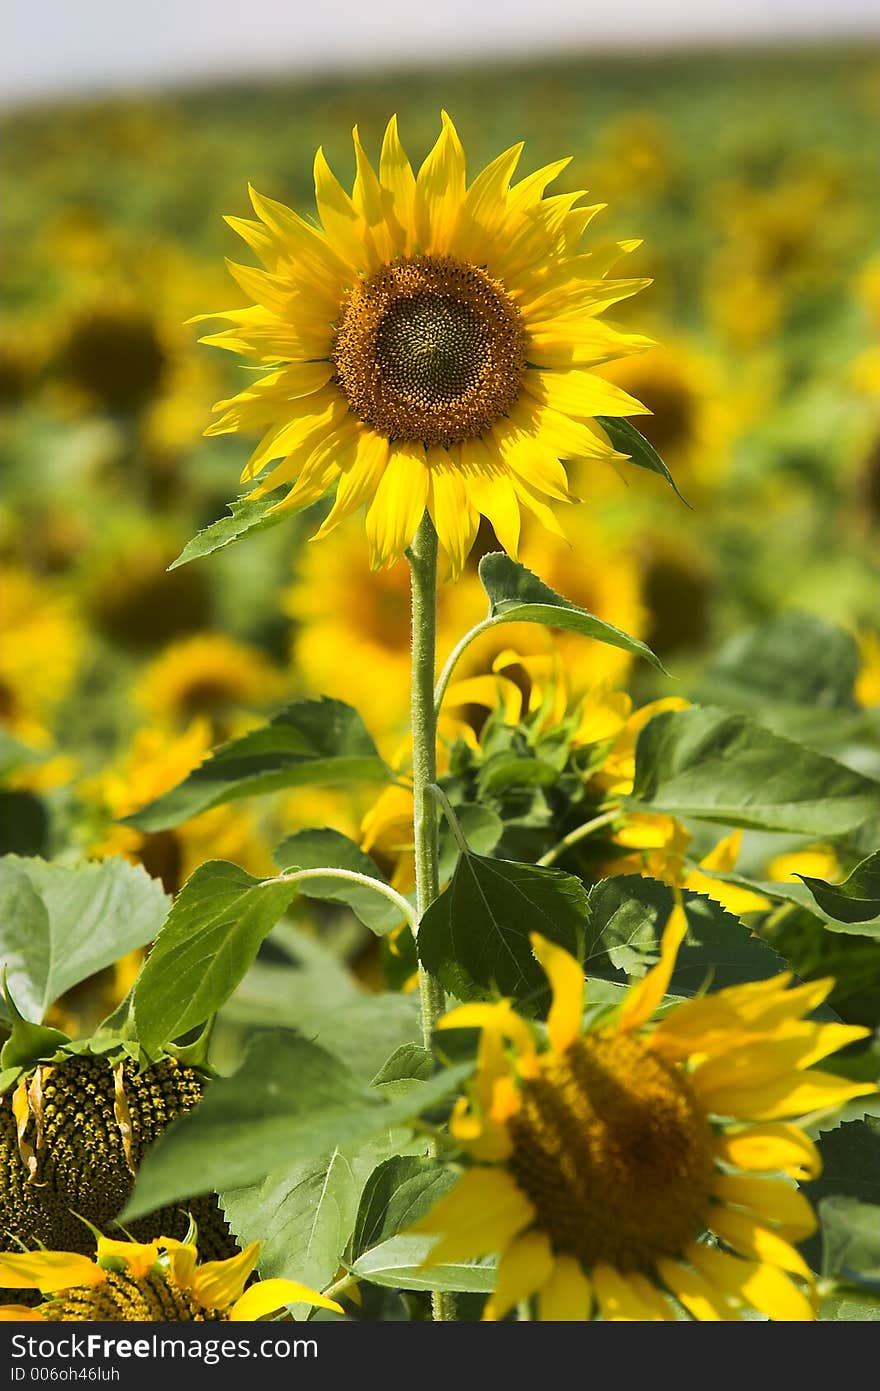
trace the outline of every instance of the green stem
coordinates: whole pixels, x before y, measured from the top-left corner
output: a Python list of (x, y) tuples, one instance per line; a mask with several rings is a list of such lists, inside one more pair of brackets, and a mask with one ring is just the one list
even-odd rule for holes
[(552, 865), (570, 848), (588, 837), (595, 831), (612, 822), (619, 814), (618, 806), (576, 828), (561, 839), (542, 857), (537, 862), (538, 866), (546, 867)]
[(439, 676), (434, 693), (434, 704), (436, 713), (439, 713), (448, 685), (455, 667), (463, 653), (469, 645), (485, 632), (504, 623), (512, 621), (502, 615), (487, 617), (465, 634), (451, 652)]
[[(437, 537), (430, 517), (426, 511), (407, 554), (411, 575), (412, 650), (411, 707), (416, 912), (419, 922), (439, 893), (439, 857), (437, 805), (429, 789), (436, 781), (436, 739), (437, 717), (434, 700), (437, 614)], [(419, 980), (423, 1039), (426, 1048), (430, 1049), (435, 1025), (446, 1007), (442, 985), (419, 964)], [(434, 1321), (452, 1321), (455, 1317), (454, 1295), (436, 1290), (431, 1292)], [(432, 1142), (429, 1150), (436, 1153), (436, 1145)]]
[(469, 848), (454, 810), (448, 798), (442, 788), (436, 782), (428, 785), (428, 792), (433, 796), (445, 815), (448, 824), (460, 852), (465, 855), (470, 853)]
[(285, 882), (294, 883), (318, 879), (335, 879), (352, 883), (371, 890), (384, 897), (397, 907), (415, 935), (417, 931), (417, 920), (410, 902), (387, 884), (366, 874), (334, 867), (316, 867), (308, 869), (292, 871), (264, 880), (263, 884)]
[[(437, 616), (437, 536), (427, 511), (407, 553), (411, 574), (412, 618), (412, 667), (411, 706), (416, 912), (419, 921), (439, 893), (438, 817), (435, 801), (428, 789), (436, 780), (436, 717), (433, 693)], [(442, 986), (420, 966), (419, 977), (422, 1012), (422, 1030), (425, 1047), (430, 1048), (433, 1031), (445, 1005)]]

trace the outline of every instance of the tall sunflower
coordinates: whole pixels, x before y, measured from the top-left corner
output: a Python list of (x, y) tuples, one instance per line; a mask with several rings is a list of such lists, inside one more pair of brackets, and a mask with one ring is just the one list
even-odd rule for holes
[(630, 240), (583, 252), (580, 238), (602, 205), (580, 206), (581, 192), (545, 195), (568, 161), (557, 161), (511, 185), (523, 145), (502, 152), (467, 186), (464, 151), (451, 119), (443, 112), (441, 135), (416, 175), (399, 140), (396, 117), (387, 124), (377, 175), (353, 131), (357, 170), (351, 195), (338, 183), (320, 149), (315, 160), (316, 201), (322, 227), (310, 225), (289, 208), (250, 190), (258, 220), (227, 219), (264, 263), (265, 270), (229, 263), (232, 274), (255, 305), (203, 317), (231, 325), (202, 339), (272, 367), (268, 374), (217, 407), (224, 415), (206, 432), (264, 431), (242, 474), (254, 499), (293, 482), (279, 509), (303, 508), (338, 484), (334, 505), (318, 536), (366, 503), (366, 526), (374, 569), (392, 563), (404, 553), (427, 507), (454, 575), (460, 571), (473, 543), (481, 514), (488, 518), (504, 548), (515, 556), (524, 509), (553, 531), (560, 529), (548, 501), (572, 500), (562, 459), (619, 459), (595, 417), (636, 415), (644, 406), (588, 369), (649, 345), (649, 340), (617, 330), (599, 320), (604, 309), (643, 288), (646, 280), (610, 278), (615, 262), (639, 244)]
[(429, 1252), (428, 1265), (500, 1252), (497, 1285), (484, 1316), (501, 1319), (513, 1306), (537, 1294), (541, 1319), (582, 1320), (598, 1311), (604, 1320), (673, 1320), (683, 1311), (697, 1320), (736, 1320), (752, 1309), (774, 1320), (814, 1318), (812, 1274), (794, 1245), (816, 1228), (811, 1206), (788, 1180), (816, 1177), (820, 1162), (812, 1142), (792, 1118), (830, 1108), (875, 1088), (812, 1069), (811, 1064), (869, 1031), (862, 1028), (804, 1020), (831, 990), (830, 980), (790, 987), (790, 973), (693, 999), (652, 1022), (669, 983), (687, 921), (679, 905), (663, 933), (660, 961), (626, 996), (613, 1014), (583, 1028), (583, 969), (567, 952), (535, 934), (530, 941), (553, 987), (545, 1050), (539, 1050), (533, 1028), (506, 1003), (461, 1005), (441, 1020), (441, 1028), (481, 1028), (477, 1075), (470, 1094), (456, 1103), (451, 1131), (474, 1164), (414, 1229), (441, 1237)]

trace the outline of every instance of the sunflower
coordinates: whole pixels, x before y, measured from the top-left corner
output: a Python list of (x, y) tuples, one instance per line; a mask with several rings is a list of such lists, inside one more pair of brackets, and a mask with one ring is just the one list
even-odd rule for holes
[(230, 1259), (199, 1264), (195, 1240), (180, 1241), (163, 1236), (147, 1244), (99, 1238), (95, 1260), (76, 1253), (45, 1250), (4, 1255), (0, 1260), (0, 1284), (10, 1289), (37, 1290), (47, 1297), (35, 1308), (18, 1305), (0, 1306), (0, 1319), (43, 1321), (253, 1321), (284, 1309), (290, 1303), (305, 1303), (343, 1313), (338, 1303), (299, 1283), (284, 1279), (263, 1280), (245, 1287), (256, 1266), (260, 1243), (255, 1242)]
[(233, 707), (263, 707), (279, 696), (283, 688), (283, 676), (256, 647), (235, 640), (224, 633), (207, 631), (182, 638), (165, 649), (144, 671), (134, 692), (136, 702), (154, 719), (171, 723), (186, 722), (200, 715), (212, 720), (218, 738), (228, 733), (228, 717)]
[(317, 534), (322, 536), (364, 504), (373, 568), (391, 564), (404, 553), (427, 507), (454, 576), (459, 573), (475, 539), (480, 515), (487, 516), (504, 548), (515, 556), (524, 510), (554, 532), (560, 529), (548, 502), (572, 499), (562, 459), (606, 460), (619, 458), (594, 416), (629, 416), (646, 408), (588, 369), (647, 346), (649, 340), (611, 328), (599, 318), (604, 309), (644, 288), (645, 280), (610, 278), (615, 263), (639, 243), (627, 241), (583, 252), (580, 239), (601, 206), (580, 207), (580, 192), (544, 196), (568, 160), (546, 166), (511, 186), (522, 145), (510, 147), (466, 186), (464, 151), (451, 119), (443, 112), (441, 136), (415, 176), (400, 142), (395, 117), (387, 124), (377, 176), (354, 130), (357, 171), (351, 196), (340, 186), (319, 149), (315, 163), (316, 203), (322, 226), (314, 227), (285, 206), (250, 190), (257, 220), (228, 219), (267, 269), (230, 264), (230, 271), (255, 305), (203, 317), (231, 325), (203, 340), (268, 365), (271, 371), (216, 408), (224, 413), (207, 434), (261, 429), (264, 437), (244, 467), (243, 482), (258, 480), (252, 499), (294, 483), (278, 510), (306, 507), (339, 483), (334, 506)]
[(75, 682), (82, 659), (83, 635), (67, 599), (57, 593), (51, 584), (16, 567), (9, 566), (0, 570), (0, 611), (4, 636), (0, 649), (0, 722), (12, 735), (31, 745), (46, 747), (50, 742), (48, 724), (56, 708), (69, 694)]
[[(87, 1254), (95, 1245), (87, 1223), (105, 1230), (116, 1222), (131, 1193), (135, 1175), (146, 1152), (173, 1119), (192, 1110), (203, 1097), (206, 1075), (168, 1055), (141, 1069), (129, 1056), (63, 1050), (19, 1075), (0, 1095), (0, 1251), (37, 1245)], [(214, 1194), (200, 1194), (189, 1205), (201, 1232), (202, 1246), (213, 1259), (237, 1250)], [(180, 1212), (166, 1208), (134, 1223), (132, 1234), (143, 1241), (170, 1232), (181, 1238), (187, 1230)]]
[(787, 1180), (816, 1177), (820, 1164), (814, 1145), (793, 1118), (829, 1109), (875, 1088), (814, 1070), (810, 1064), (869, 1032), (863, 1028), (805, 1020), (832, 988), (829, 980), (791, 987), (790, 973), (692, 999), (652, 1021), (667, 990), (687, 921), (679, 904), (664, 930), (659, 961), (611, 1013), (583, 1028), (583, 969), (565, 950), (534, 934), (530, 940), (553, 988), (544, 1049), (538, 1047), (534, 1029), (506, 1003), (462, 1005), (443, 1018), (440, 1027), (481, 1029), (476, 1079), (468, 1095), (457, 1100), (451, 1123), (453, 1134), (473, 1163), (413, 1230), (439, 1236), (426, 1261), (427, 1266), (500, 1252), (496, 1287), (483, 1316), (495, 1320), (536, 1294), (541, 1320), (584, 1320), (596, 1310), (604, 1320), (737, 1320), (753, 1310), (771, 1319), (805, 1320), (814, 1318), (814, 1288), (810, 1271), (794, 1245), (816, 1229), (811, 1205)]

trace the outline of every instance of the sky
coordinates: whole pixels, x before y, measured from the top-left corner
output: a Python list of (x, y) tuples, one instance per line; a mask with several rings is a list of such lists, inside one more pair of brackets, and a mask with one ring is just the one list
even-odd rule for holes
[(481, 0), (293, 0), (58, 0), (10, 4), (4, 20), (4, 43), (0, 52), (0, 99), (7, 105), (65, 94), (287, 72), (303, 75), (368, 68), (374, 71), (438, 62), (617, 47), (650, 47), (765, 39), (788, 41), (880, 35), (880, 5), (871, 0), (691, 0)]

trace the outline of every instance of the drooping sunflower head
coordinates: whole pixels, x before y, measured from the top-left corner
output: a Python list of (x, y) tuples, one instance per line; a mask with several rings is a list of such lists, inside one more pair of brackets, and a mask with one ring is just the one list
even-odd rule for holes
[(72, 1251), (30, 1251), (0, 1257), (0, 1284), (12, 1290), (40, 1291), (45, 1297), (38, 1306), (0, 1305), (0, 1320), (67, 1321), (237, 1321), (258, 1319), (296, 1302), (343, 1312), (338, 1303), (295, 1281), (274, 1279), (248, 1284), (260, 1255), (258, 1241), (230, 1258), (201, 1263), (192, 1230), (183, 1241), (162, 1235), (145, 1244), (99, 1238), (94, 1260)]
[(816, 1177), (819, 1160), (813, 1144), (792, 1119), (874, 1090), (813, 1069), (810, 1064), (866, 1033), (863, 1029), (805, 1020), (831, 989), (829, 980), (790, 988), (790, 974), (722, 990), (679, 1006), (655, 1023), (688, 924), (679, 903), (664, 932), (659, 963), (628, 993), (616, 1011), (583, 1028), (584, 979), (581, 965), (558, 946), (533, 935), (533, 948), (549, 977), (553, 994), (543, 1050), (533, 1029), (508, 1004), (460, 1006), (440, 1022), (443, 1028), (480, 1027), (477, 1075), (469, 1093), (456, 1103), (451, 1129), (471, 1163), (458, 1183), (414, 1229), (440, 1238), (430, 1252), (429, 1265), (500, 1252), (497, 1286), (485, 1316), (501, 1318), (516, 1304), (537, 1294), (541, 1319), (587, 1319), (597, 1310), (605, 1320), (739, 1319), (752, 1309), (772, 1319), (812, 1319), (812, 1277), (795, 1245), (816, 1227), (811, 1207), (789, 1180)]
[[(83, 1218), (101, 1230), (109, 1230), (128, 1200), (143, 1154), (175, 1117), (192, 1109), (200, 1100), (206, 1083), (203, 1074), (169, 1056), (141, 1071), (130, 1058), (115, 1061), (106, 1055), (79, 1052), (36, 1066), (0, 1096), (0, 1251), (40, 1243), (53, 1250), (90, 1252), (95, 1244)], [(203, 1248), (212, 1256), (226, 1256), (236, 1248), (213, 1196), (201, 1196), (189, 1204), (200, 1229)], [(148, 1240), (164, 1231), (184, 1235), (187, 1223), (183, 1212), (167, 1210), (133, 1224), (134, 1235)]]
[(229, 265), (254, 306), (203, 317), (226, 320), (231, 326), (203, 339), (272, 367), (268, 374), (217, 407), (225, 413), (206, 433), (258, 430), (264, 435), (242, 474), (257, 498), (292, 483), (279, 509), (305, 507), (337, 484), (335, 505), (317, 535), (324, 535), (363, 504), (374, 569), (401, 557), (427, 507), (453, 574), (460, 573), (483, 515), (506, 550), (515, 555), (524, 511), (554, 532), (560, 529), (549, 502), (572, 500), (562, 460), (619, 458), (595, 417), (638, 414), (641, 404), (588, 369), (649, 346), (649, 340), (613, 329), (598, 317), (607, 307), (643, 288), (644, 280), (610, 278), (614, 265), (637, 241), (583, 250), (580, 239), (600, 206), (581, 206), (581, 192), (547, 195), (547, 188), (569, 161), (559, 161), (512, 184), (522, 145), (504, 151), (467, 185), (464, 151), (452, 122), (444, 112), (441, 136), (416, 175), (399, 140), (395, 118), (387, 126), (377, 173), (354, 132), (357, 171), (351, 195), (336, 180), (319, 149), (314, 168), (319, 228), (281, 204), (251, 191), (257, 220), (228, 219), (267, 268)]

